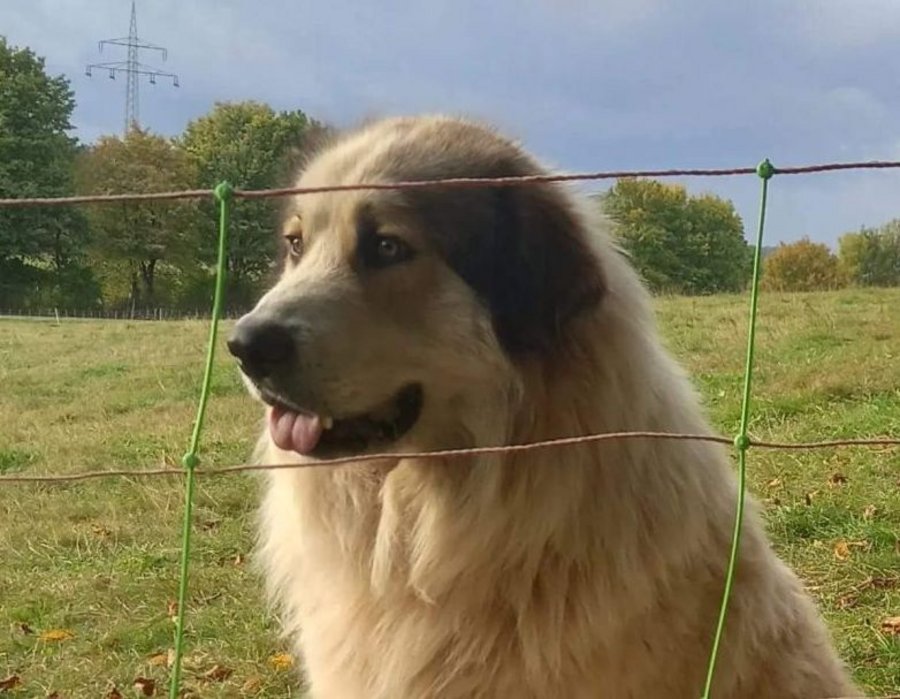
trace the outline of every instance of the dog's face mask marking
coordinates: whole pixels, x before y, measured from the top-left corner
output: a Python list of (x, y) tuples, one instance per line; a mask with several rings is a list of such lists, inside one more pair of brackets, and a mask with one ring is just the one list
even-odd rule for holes
[[(406, 436), (422, 436), (416, 446), (427, 447), (454, 426), (440, 425), (442, 406), (453, 401), (477, 401), (478, 394), (508, 377), (520, 358), (555, 351), (565, 340), (566, 326), (577, 313), (597, 302), (603, 289), (600, 272), (582, 237), (582, 228), (559, 191), (545, 187), (323, 193), (297, 197), (283, 227), (284, 267), (281, 279), (237, 325), (229, 343), (255, 393), (270, 406), (270, 436), (279, 448), (319, 457), (359, 454), (391, 448)], [(446, 119), (415, 125), (402, 121), (385, 122), (353, 136), (316, 158), (301, 178), (301, 186), (362, 182), (526, 175), (538, 170), (511, 145), (476, 127)]]

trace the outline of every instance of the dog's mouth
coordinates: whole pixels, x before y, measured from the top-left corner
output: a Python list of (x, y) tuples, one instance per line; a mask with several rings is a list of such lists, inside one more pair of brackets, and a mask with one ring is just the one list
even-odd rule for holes
[(424, 401), (424, 394), (421, 384), (413, 383), (405, 386), (387, 401), (364, 413), (339, 418), (321, 415), (302, 409), (263, 387), (258, 387), (262, 400), (271, 406), (268, 427), (273, 442), (281, 449), (319, 458), (327, 458), (356, 455), (388, 446), (409, 432), (419, 419)]

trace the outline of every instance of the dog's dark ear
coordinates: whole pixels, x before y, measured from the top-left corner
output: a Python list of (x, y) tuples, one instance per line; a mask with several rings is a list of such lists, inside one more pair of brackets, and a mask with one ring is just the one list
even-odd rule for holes
[(599, 303), (604, 291), (602, 272), (585, 239), (583, 224), (558, 190), (545, 186), (499, 188), (493, 191), (493, 227), (471, 237), (466, 248), (458, 251), (458, 259), (451, 261), (458, 272), (479, 294), (489, 307), (498, 338), (510, 355), (549, 351), (563, 341), (567, 323), (575, 316)]

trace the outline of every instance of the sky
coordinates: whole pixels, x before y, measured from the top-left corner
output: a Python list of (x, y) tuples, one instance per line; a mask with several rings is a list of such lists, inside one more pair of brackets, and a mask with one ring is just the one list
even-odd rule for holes
[[(753, 166), (765, 157), (782, 166), (832, 161), (900, 159), (900, 3), (896, 0), (523, 0), (377, 0), (138, 0), (138, 33), (143, 40), (168, 47), (168, 60), (147, 52), (140, 60), (180, 76), (179, 89), (164, 79), (140, 86), (140, 124), (160, 134), (175, 135), (219, 101), (260, 100), (278, 109), (301, 109), (314, 118), (345, 128), (373, 116), (441, 112), (486, 119), (516, 139), (556, 171), (576, 171)], [(75, 134), (86, 143), (105, 133), (121, 133), (124, 121), (124, 76), (113, 82), (101, 71), (85, 76), (86, 63), (125, 59), (123, 49), (98, 51), (99, 39), (127, 36), (131, 0), (2, 0), (0, 31), (14, 45), (27, 45), (46, 58), (49, 72), (69, 76), (76, 96)], [(808, 237), (834, 246), (840, 234), (900, 217), (900, 171), (876, 171), (776, 177), (770, 187), (766, 245)], [(680, 180), (692, 193), (713, 192), (733, 201), (750, 236), (755, 234), (759, 182), (753, 175), (739, 178), (693, 178)]]

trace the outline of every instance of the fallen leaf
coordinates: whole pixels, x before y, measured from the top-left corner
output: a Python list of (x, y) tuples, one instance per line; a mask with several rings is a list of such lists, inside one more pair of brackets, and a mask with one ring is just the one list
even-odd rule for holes
[(288, 653), (281, 652), (275, 654), (269, 658), (269, 663), (272, 668), (276, 670), (281, 671), (289, 669), (293, 666), (294, 662), (293, 656)]
[(846, 484), (848, 482), (848, 478), (844, 474), (838, 473), (834, 473), (829, 479), (828, 483), (830, 487), (834, 487), (840, 485)]
[(842, 610), (851, 609), (857, 606), (859, 600), (857, 595), (853, 594), (849, 594), (839, 598), (837, 604), (838, 608)]
[(867, 520), (872, 520), (877, 513), (879, 509), (874, 505), (869, 504), (864, 510), (863, 515), (863, 519), (869, 521)]
[(257, 675), (253, 675), (246, 680), (241, 687), (241, 691), (244, 693), (258, 692), (261, 688), (262, 684), (262, 678)]
[(105, 538), (109, 537), (112, 533), (110, 529), (106, 526), (102, 524), (94, 523), (91, 528), (93, 533), (101, 538)]
[(873, 577), (864, 582), (864, 586), (875, 589), (894, 589), (900, 586), (900, 577)]
[(154, 696), (156, 692), (156, 684), (153, 679), (142, 677), (136, 677), (133, 683), (133, 686), (138, 692), (144, 696)]
[(850, 557), (851, 548), (855, 548), (866, 549), (870, 548), (870, 544), (867, 540), (853, 541), (847, 541), (841, 540), (836, 542), (833, 549), (835, 557), (840, 560), (845, 560)]
[(148, 663), (152, 666), (160, 667), (161, 666), (168, 666), (168, 653), (158, 653), (148, 658)]
[(104, 699), (123, 699), (122, 695), (114, 685), (105, 696)]
[(45, 699), (62, 699), (62, 696), (56, 691), (54, 691), (46, 695)]
[(900, 635), (900, 616), (895, 617), (890, 617), (882, 621), (881, 627), (882, 631), (891, 635)]
[(776, 477), (768, 482), (766, 485), (767, 488), (775, 488), (780, 487), (782, 483), (781, 479)]
[(833, 551), (834, 557), (839, 560), (847, 560), (851, 555), (849, 546), (846, 541), (838, 541), (834, 546)]
[(226, 667), (216, 664), (202, 675), (206, 680), (217, 681), (223, 681), (229, 677), (230, 677), (233, 672), (232, 670)]
[(59, 642), (69, 640), (73, 638), (75, 634), (71, 631), (66, 629), (52, 629), (43, 632), (39, 635), (39, 639), (43, 641), (54, 642)]
[(3, 679), (0, 679), (0, 691), (6, 691), (14, 689), (22, 684), (21, 679), (18, 675), (11, 675)]

